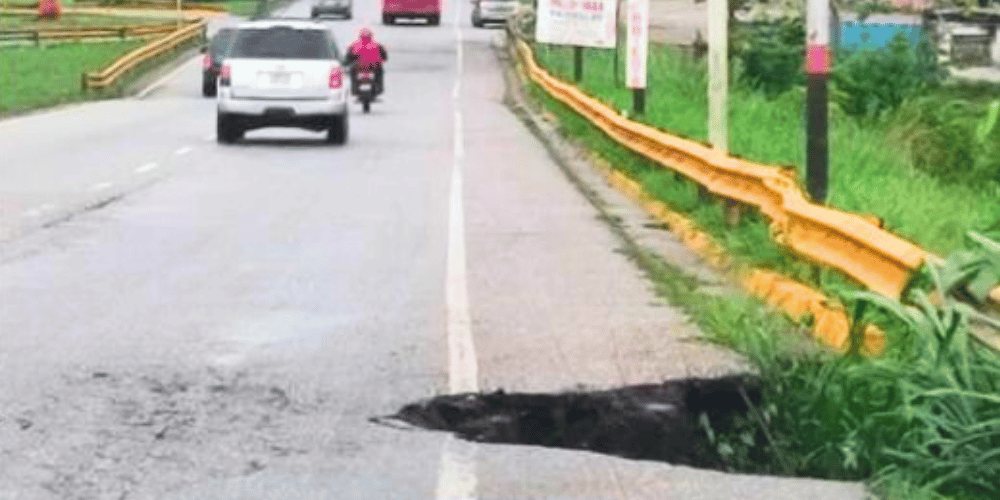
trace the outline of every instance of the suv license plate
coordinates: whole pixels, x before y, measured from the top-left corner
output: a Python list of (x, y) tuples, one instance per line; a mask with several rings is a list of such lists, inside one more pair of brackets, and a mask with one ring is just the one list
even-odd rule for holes
[(291, 81), (291, 75), (287, 73), (272, 73), (270, 79), (271, 84), (274, 86), (286, 86), (290, 85)]

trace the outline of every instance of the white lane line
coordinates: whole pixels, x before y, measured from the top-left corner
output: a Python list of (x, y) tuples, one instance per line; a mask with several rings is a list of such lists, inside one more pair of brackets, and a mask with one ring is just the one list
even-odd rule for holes
[(475, 467), (476, 444), (464, 442), (452, 436), (448, 436), (443, 446), (436, 500), (475, 500), (475, 492), (477, 488), (477, 479)]
[(146, 164), (136, 168), (135, 171), (137, 173), (144, 173), (152, 170), (158, 168), (158, 164), (156, 163), (150, 163)]
[[(456, 7), (454, 24), (456, 41), (456, 78), (453, 92), (454, 118), (454, 158), (451, 175), (446, 282), (446, 304), (449, 371), (449, 388), (451, 393), (478, 392), (477, 362), (471, 328), (467, 280), (467, 270), (464, 225), (462, 169), (464, 158), (464, 139), (460, 97), (463, 62), (460, 9)], [(449, 435), (443, 446), (436, 495), (437, 500), (475, 500), (478, 483), (475, 456), (476, 448), (474, 444), (464, 444)]]
[(181, 156), (189, 153), (194, 149), (190, 147), (183, 147), (175, 151), (176, 156)]
[(198, 55), (183, 63), (175, 69), (163, 77), (141, 91), (136, 97), (139, 99), (143, 99), (152, 91), (166, 84), (170, 80), (174, 78), (187, 66), (193, 62), (201, 59), (202, 56)]
[(103, 182), (92, 185), (89, 189), (93, 191), (98, 191), (106, 189), (112, 187), (113, 184), (109, 182)]
[(39, 207), (40, 212), (46, 212), (51, 211), (55, 209), (55, 205), (47, 203)]
[(211, 134), (206, 136), (203, 138), (205, 141), (211, 141), (215, 140), (216, 136), (215, 134)]
[(32, 218), (40, 216), (41, 214), (40, 210), (36, 209), (26, 210), (22, 215), (23, 217)]

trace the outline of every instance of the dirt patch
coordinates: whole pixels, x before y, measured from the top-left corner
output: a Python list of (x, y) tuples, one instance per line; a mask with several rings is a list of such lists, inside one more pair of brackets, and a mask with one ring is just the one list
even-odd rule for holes
[(736, 420), (745, 418), (751, 405), (758, 405), (761, 399), (760, 381), (750, 375), (734, 375), (720, 378), (690, 378), (595, 392), (568, 392), (554, 395), (505, 393), (446, 395), (408, 405), (389, 418), (427, 429), (450, 431), (466, 440), (495, 443), (522, 444), (588, 450), (634, 459), (658, 460), (676, 464), (730, 471), (729, 460), (717, 450), (710, 437), (712, 430), (731, 428)]
[(254, 473), (267, 468), (270, 460), (317, 452), (320, 445), (306, 422), (325, 406), (325, 398), (294, 395), (291, 386), (252, 380), (245, 372), (225, 373), (209, 369), (195, 373), (183, 374), (164, 369), (139, 372), (91, 370), (64, 377), (64, 383), (28, 405), (0, 409), (0, 485), (0, 497), (6, 487), (62, 499), (130, 498), (139, 491), (171, 491), (201, 479)]

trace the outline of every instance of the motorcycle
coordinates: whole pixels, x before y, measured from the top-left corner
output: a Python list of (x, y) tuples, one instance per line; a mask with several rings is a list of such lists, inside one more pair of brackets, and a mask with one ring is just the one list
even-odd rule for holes
[(372, 68), (354, 68), (354, 93), (362, 105), (363, 113), (370, 113), (371, 102), (374, 102), (378, 94), (375, 70)]

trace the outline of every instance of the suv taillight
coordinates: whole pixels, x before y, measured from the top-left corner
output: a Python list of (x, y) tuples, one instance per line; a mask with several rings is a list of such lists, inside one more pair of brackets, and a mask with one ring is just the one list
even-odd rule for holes
[(336, 66), (332, 68), (329, 80), (329, 87), (332, 89), (340, 89), (343, 84), (343, 72), (340, 66)]
[(231, 82), (230, 83), (231, 75), (231, 68), (228, 64), (224, 64), (220, 69), (219, 78), (220, 78), (219, 85), (224, 86), (229, 86)]

